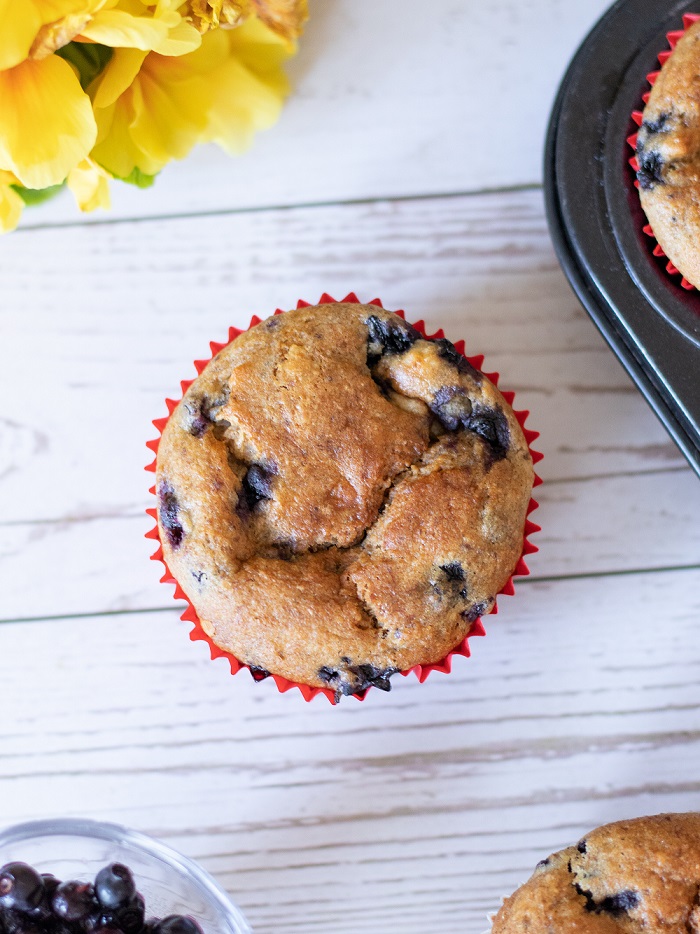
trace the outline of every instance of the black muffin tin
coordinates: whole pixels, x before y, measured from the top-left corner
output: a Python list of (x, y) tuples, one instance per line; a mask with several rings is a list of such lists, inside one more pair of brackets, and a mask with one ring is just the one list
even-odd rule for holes
[(559, 89), (551, 117), (545, 150), (545, 194), (549, 225), (559, 260), (576, 294), (696, 472), (700, 475), (700, 292), (682, 289), (680, 276), (670, 276), (665, 269), (666, 259), (652, 256), (653, 241), (641, 231), (646, 222), (634, 184), (634, 174), (627, 161), (634, 154), (625, 140), (638, 129), (631, 118), (632, 111), (641, 109), (641, 95), (650, 89), (645, 75), (658, 69), (658, 53), (668, 48), (665, 33), (682, 28), (682, 14), (700, 11), (700, 2), (661, 3), (657, 0), (618, 0), (597, 23), (573, 59)]

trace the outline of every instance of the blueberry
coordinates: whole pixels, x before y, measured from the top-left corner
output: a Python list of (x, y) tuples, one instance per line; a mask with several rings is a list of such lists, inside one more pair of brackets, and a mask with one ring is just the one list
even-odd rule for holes
[(192, 918), (179, 915), (170, 915), (159, 922), (153, 929), (153, 934), (203, 934), (202, 929)]
[(506, 417), (501, 409), (474, 406), (468, 419), (463, 423), (465, 428), (477, 434), (489, 447), (491, 456), (495, 462), (506, 457), (510, 443), (510, 431)]
[(577, 893), (586, 899), (585, 910), (596, 913), (604, 912), (617, 917), (627, 913), (639, 904), (641, 898), (635, 890), (625, 890), (606, 897), (597, 903), (590, 890), (586, 890), (579, 883), (573, 883)]
[(368, 329), (368, 364), (371, 364), (384, 354), (394, 354), (403, 353), (409, 349), (421, 336), (417, 330), (399, 318), (383, 319), (371, 314), (366, 321)]
[(671, 117), (671, 113), (667, 111), (663, 111), (655, 121), (645, 120), (642, 126), (650, 135), (665, 132), (669, 129), (667, 125)]
[(180, 547), (184, 536), (184, 530), (179, 518), (179, 504), (173, 487), (164, 480), (159, 487), (160, 513), (160, 520), (166, 532), (167, 537), (170, 544), (174, 549)]
[(67, 881), (61, 883), (56, 889), (52, 898), (52, 906), (54, 914), (59, 918), (70, 923), (79, 922), (85, 919), (94, 912), (96, 905), (94, 888), (92, 884), (76, 881)]
[(40, 874), (27, 864), (20, 862), (11, 862), (3, 866), (0, 870), (0, 907), (25, 912), (38, 908), (44, 895), (44, 882)]
[(433, 343), (437, 346), (439, 355), (457, 368), (458, 372), (469, 375), (477, 384), (481, 384), (483, 377), (481, 373), (473, 367), (465, 357), (460, 354), (449, 340), (443, 338), (434, 340)]
[[(43, 934), (48, 929), (43, 925), (31, 919), (20, 913), (8, 912), (4, 919), (4, 928), (0, 921), (0, 931), (4, 931), (7, 934)], [(54, 930), (52, 926), (50, 929), (53, 934)]]
[(250, 665), (249, 669), (254, 680), (259, 681), (263, 680), (270, 676), (270, 672), (265, 668), (260, 666)]
[(440, 567), (449, 581), (465, 581), (465, 576), (464, 569), (460, 563), (455, 561), (441, 566)]
[(116, 927), (125, 934), (140, 934), (144, 925), (145, 915), (145, 905), (143, 897), (137, 892), (130, 901), (125, 905), (108, 913), (105, 913), (105, 921)]
[(578, 842), (576, 847), (579, 853), (584, 854), (587, 852), (587, 843), (585, 838)]
[(95, 894), (101, 906), (105, 909), (111, 910), (120, 908), (128, 905), (136, 894), (136, 888), (131, 871), (121, 863), (111, 863), (100, 870), (97, 874), (95, 880)]
[(659, 183), (663, 184), (664, 180), (662, 174), (662, 169), (664, 165), (664, 159), (658, 151), (641, 151), (638, 155), (639, 168), (637, 174), (640, 185), (642, 189), (647, 190), (653, 189), (655, 185)]
[(242, 492), (245, 504), (248, 510), (252, 510), (260, 501), (272, 498), (272, 488), (271, 483), (274, 476), (274, 472), (258, 464), (252, 464), (248, 469), (242, 481)]
[(430, 408), (447, 431), (455, 431), (468, 420), (472, 412), (472, 404), (462, 387), (454, 386), (442, 386), (434, 395)]
[(390, 677), (399, 669), (393, 668), (381, 669), (369, 664), (352, 665), (348, 664), (346, 668), (333, 668), (325, 665), (318, 670), (318, 677), (336, 691), (336, 698), (345, 695), (360, 694), (372, 686), (385, 691), (391, 691)]
[(469, 610), (461, 612), (461, 616), (469, 622), (472, 623), (485, 614), (488, 608), (488, 604), (484, 602), (474, 604)]
[(633, 890), (625, 890), (604, 898), (599, 904), (596, 910), (601, 911), (617, 916), (621, 915), (628, 912), (638, 905), (640, 900), (639, 894)]

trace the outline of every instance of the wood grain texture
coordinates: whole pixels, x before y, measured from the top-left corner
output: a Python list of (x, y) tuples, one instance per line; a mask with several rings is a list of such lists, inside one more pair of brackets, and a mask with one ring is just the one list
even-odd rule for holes
[[(469, 351), (486, 355), (486, 368), (501, 370), (503, 387), (516, 390), (518, 405), (532, 410), (531, 425), (541, 431), (546, 479), (568, 479), (679, 467), (683, 461), (573, 297), (551, 251), (539, 191), (315, 208), (20, 233), (3, 241), (0, 268), (3, 283), (1, 356), (4, 376), (13, 391), (4, 398), (0, 477), (1, 521), (50, 520), (135, 513), (145, 504), (144, 445), (155, 434), (149, 420), (165, 414), (164, 397), (179, 395), (179, 381), (194, 376), (193, 359), (209, 355), (208, 341), (225, 339), (229, 325), (246, 326), (253, 312), (265, 317), (278, 306), (291, 307), (299, 296), (315, 301), (324, 289), (340, 297), (353, 289), (366, 301), (379, 293), (388, 308), (405, 307), (410, 319), (425, 318), (432, 329), (442, 324), (451, 338), (466, 337)], [(47, 478), (61, 476), (61, 495)], [(42, 256), (42, 274), (37, 276), (37, 257)]]
[(540, 858), (606, 820), (667, 809), (693, 809), (700, 805), (697, 763), (700, 755), (697, 621), (700, 610), (700, 570), (535, 583), (522, 590), (518, 614), (505, 613), (490, 622), (486, 639), (474, 640), (472, 659), (456, 659), (452, 675), (432, 675), (422, 687), (414, 678), (396, 679), (391, 694), (370, 693), (363, 705), (349, 698), (333, 709), (322, 697), (307, 706), (296, 692), (280, 696), (269, 681), (255, 685), (244, 672), (232, 679), (224, 662), (210, 662), (202, 644), (191, 644), (173, 612), (0, 625), (0, 704), (15, 715), (0, 721), (0, 786), (6, 822), (62, 812), (118, 820), (164, 838), (200, 861), (235, 895), (259, 933), (327, 932), (330, 915), (336, 932), (394, 930), (481, 934), (487, 913), (528, 874)]
[[(700, 487), (571, 294), (551, 252), (539, 192), (531, 191), (244, 214), (27, 232), (6, 240), (0, 266), (4, 281), (2, 367), (14, 390), (5, 398), (0, 451), (0, 551), (6, 571), (2, 619), (157, 607), (169, 604), (142, 536), (149, 526), (142, 511), (149, 502), (146, 441), (156, 434), (149, 421), (164, 414), (164, 396), (178, 394), (178, 380), (194, 375), (192, 358), (207, 356), (208, 340), (225, 337), (229, 325), (245, 326), (253, 312), (263, 315), (328, 290), (340, 297), (353, 287), (367, 300), (379, 292), (388, 307), (405, 306), (411, 318), (425, 317), (431, 329), (442, 323), (450, 337), (466, 336), (470, 350), (487, 354), (486, 368), (501, 370), (503, 387), (516, 389), (518, 404), (532, 410), (530, 424), (542, 432), (538, 447), (544, 451), (540, 553), (531, 563), (536, 576), (550, 576), (700, 564)], [(44, 256), (44, 275), (35, 275), (36, 255)], [(50, 586), (35, 587), (38, 572), (49, 577)]]
[[(0, 795), (3, 824), (63, 814), (115, 820), (164, 839), (204, 864), (243, 907), (258, 934), (483, 933), (491, 913), (543, 857), (606, 821), (667, 810), (700, 809), (700, 642), (700, 485), (574, 298), (557, 264), (547, 233), (539, 183), (542, 137), (552, 97), (567, 60), (607, 0), (497, 0), (489, 5), (436, 0), (429, 12), (398, 0), (313, 2), (310, 26), (292, 70), (297, 90), (278, 125), (235, 163), (210, 148), (167, 170), (150, 192), (116, 188), (113, 215), (79, 220), (67, 196), (25, 215), (24, 228), (0, 243), (0, 570)], [(472, 659), (455, 659), (452, 674), (394, 680), (393, 692), (331, 706), (321, 697), (311, 704), (210, 661), (205, 646), (191, 641), (151, 554), (146, 442), (169, 397), (228, 329), (326, 291), (340, 297), (352, 290), (467, 341), (468, 353), (482, 353), (541, 433), (540, 552), (529, 560), (533, 573), (486, 623), (487, 638), (472, 640)]]
[[(168, 165), (153, 189), (143, 191), (114, 183), (112, 217), (166, 216), (253, 207), (465, 191), (540, 182), (542, 141), (557, 85), (580, 40), (608, 4), (606, 0), (520, 0), (494, 0), (487, 4), (441, 0), (417, 8), (400, 0), (311, 0), (311, 17), (297, 57), (288, 68), (295, 90), (277, 127), (259, 136), (252, 150), (234, 161), (213, 147), (197, 150), (183, 162)], [(80, 217), (69, 193), (38, 210), (25, 212), (24, 225), (101, 220), (103, 212)]]

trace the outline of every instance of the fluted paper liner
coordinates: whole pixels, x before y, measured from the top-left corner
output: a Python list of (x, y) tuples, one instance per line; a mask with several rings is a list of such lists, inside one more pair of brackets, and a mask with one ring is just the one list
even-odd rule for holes
[[(282, 694), (296, 687), (307, 702), (319, 695), (324, 695), (334, 705), (337, 701), (334, 691), (291, 681), (277, 674), (262, 675), (216, 645), (202, 628), (195, 608), (170, 571), (165, 561), (157, 523), (157, 508), (148, 508), (147, 512), (156, 522), (155, 527), (145, 535), (159, 544), (151, 559), (162, 562), (165, 569), (161, 582), (175, 585), (174, 598), (184, 600), (188, 605), (180, 618), (192, 624), (190, 639), (206, 642), (210, 649), (211, 658), (226, 658), (233, 675), (243, 668), (247, 668), (256, 681), (270, 678)], [(415, 666), (399, 673), (406, 676), (413, 672), (422, 684), (432, 671), (451, 672), (452, 657), (458, 655), (470, 657), (469, 639), (486, 634), (481, 619), (477, 619), (466, 637), (443, 659), (436, 663)], [(539, 550), (528, 538), (541, 528), (528, 518), (538, 504), (531, 497), (527, 511), (522, 552), (513, 574), (498, 594), (511, 595), (515, 592), (513, 580), (514, 576), (526, 576), (530, 573), (524, 557)], [(231, 326), (227, 341), (222, 343), (210, 342), (211, 357), (193, 362), (198, 375), (200, 375), (212, 358), (244, 331)], [(181, 400), (165, 399), (168, 415), (152, 421), (160, 436), (146, 444), (156, 456), (161, 436), (168, 419)], [(523, 430), (534, 463), (540, 461), (543, 455), (533, 450), (531, 444), (540, 434), (527, 428), (525, 424), (529, 411), (513, 411)], [(461, 340), (455, 343), (456, 350), (465, 357), (471, 365), (482, 372), (483, 356), (465, 356), (465, 342)], [(442, 328), (433, 334), (426, 334), (424, 321), (420, 320), (412, 326), (428, 339), (437, 339), (445, 337)], [(362, 304), (354, 293), (349, 293), (341, 302)], [(318, 304), (335, 303), (335, 299), (325, 293), (320, 296)], [(182, 398), (194, 379), (181, 381)], [(503, 396), (512, 407), (515, 393), (502, 391)], [(485, 373), (488, 379), (497, 386), (499, 373)], [(262, 319), (252, 316), (248, 329), (258, 325)], [(156, 459), (144, 469), (156, 473)], [(359, 694), (352, 695), (363, 701), (369, 688)], [(384, 307), (379, 299), (374, 299), (367, 304)], [(300, 300), (296, 307), (308, 307), (311, 303)], [(540, 477), (535, 474), (534, 487), (541, 483)], [(400, 309), (396, 314), (405, 319), (405, 313)], [(491, 613), (496, 614), (498, 609), (496, 602)], [(157, 489), (153, 486), (149, 491), (155, 495)], [(285, 313), (280, 309), (276, 309), (275, 315)]]
[[(683, 14), (683, 29), (672, 31), (665, 35), (670, 48), (659, 53), (658, 58), (659, 63), (662, 67), (671, 55), (677, 43), (688, 28), (700, 18), (700, 14)], [(666, 254), (656, 239), (651, 224), (647, 223), (642, 229), (645, 235), (649, 236), (652, 247), (652, 254), (656, 257), (665, 258)], [(639, 190), (639, 182), (636, 178), (636, 174), (640, 168), (636, 153), (637, 132), (627, 137), (627, 142), (635, 152), (634, 156), (628, 160), (635, 173), (634, 186)], [(665, 265), (666, 271), (673, 276), (681, 276), (681, 286), (687, 290), (695, 290), (695, 286), (685, 278), (669, 259)], [(636, 126), (640, 127), (643, 121), (643, 110), (636, 110), (632, 112), (631, 117)], [(648, 74), (646, 78), (650, 86), (653, 86), (660, 73), (660, 69)], [(650, 96), (650, 91), (642, 94), (642, 100), (645, 106)]]

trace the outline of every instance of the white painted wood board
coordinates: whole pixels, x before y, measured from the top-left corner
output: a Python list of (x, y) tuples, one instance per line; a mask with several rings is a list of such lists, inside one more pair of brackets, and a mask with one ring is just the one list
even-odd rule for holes
[[(311, 0), (311, 17), (297, 57), (288, 68), (295, 89), (278, 125), (260, 136), (248, 154), (233, 160), (213, 147), (195, 151), (187, 160), (168, 166), (152, 189), (143, 191), (114, 183), (112, 217), (162, 216), (302, 203), (460, 192), (540, 182), (543, 138), (555, 92), (569, 60), (584, 35), (608, 5), (607, 0), (492, 0), (436, 0), (428, 6), (389, 0)], [(24, 225), (101, 220), (106, 216), (100, 212), (81, 219), (69, 194), (24, 215)]]
[(118, 820), (161, 837), (203, 862), (238, 899), (259, 934), (327, 931), (329, 915), (338, 933), (402, 928), (410, 934), (439, 929), (447, 934), (481, 934), (487, 912), (528, 875), (536, 861), (606, 820), (664, 810), (700, 808), (698, 706), (700, 571), (690, 570), (543, 582), (521, 588), (518, 616), (505, 612), (489, 622), (487, 638), (474, 640), (472, 659), (456, 659), (452, 675), (432, 675), (422, 687), (413, 677), (396, 679), (391, 694), (371, 693), (363, 704), (350, 697), (333, 709), (323, 697), (307, 705), (296, 692), (280, 696), (270, 681), (255, 685), (244, 672), (232, 678), (224, 661), (210, 662), (202, 645), (189, 643), (186, 627), (170, 612), (0, 625), (0, 704), (15, 715), (0, 722), (0, 788), (5, 822), (61, 812)]

